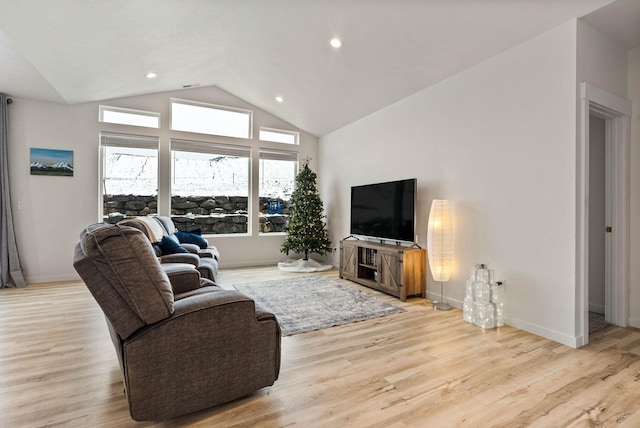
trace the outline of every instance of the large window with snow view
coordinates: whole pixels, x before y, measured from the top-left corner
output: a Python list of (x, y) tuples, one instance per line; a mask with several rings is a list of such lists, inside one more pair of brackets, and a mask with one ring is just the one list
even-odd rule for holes
[[(298, 157), (300, 150), (300, 133), (294, 130), (273, 128), (254, 123), (253, 110), (177, 98), (166, 98), (170, 112), (133, 109), (127, 106), (100, 105), (98, 109), (100, 136), (100, 158), (99, 177), (101, 201), (99, 213), (102, 221), (115, 223), (127, 217), (159, 214), (171, 217), (178, 230), (199, 232), (205, 235), (242, 237), (246, 235), (272, 235), (286, 232), (292, 195), (298, 170)], [(260, 114), (258, 118), (274, 124), (273, 118)]]
[(298, 164), (298, 154), (293, 152), (265, 149), (260, 149), (259, 158), (259, 206), (260, 214), (259, 221), (260, 233), (278, 233), (285, 232), (288, 220), (288, 213), (295, 182)]
[(101, 159), (100, 176), (101, 192), (102, 196), (101, 213), (103, 221), (115, 223), (127, 217), (153, 214), (157, 213), (158, 191), (158, 151), (159, 141), (158, 137), (142, 136), (102, 132), (100, 136), (100, 155)]
[(172, 164), (171, 185), (171, 213), (174, 221), (180, 229), (182, 224), (197, 229), (204, 234), (245, 234), (249, 232), (248, 209), (249, 209), (250, 165), (251, 151), (250, 147), (173, 139), (171, 143), (171, 160)]

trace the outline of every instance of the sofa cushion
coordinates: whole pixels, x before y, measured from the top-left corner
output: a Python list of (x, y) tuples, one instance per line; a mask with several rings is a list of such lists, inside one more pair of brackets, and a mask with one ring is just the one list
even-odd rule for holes
[(163, 236), (159, 244), (161, 250), (163, 255), (169, 254), (182, 253), (188, 253), (189, 251), (183, 247), (170, 236)]
[(163, 229), (165, 230), (166, 234), (170, 236), (174, 234), (177, 230), (171, 218), (172, 217), (164, 216), (152, 216), (153, 219), (160, 224)]
[(138, 216), (140, 217), (128, 218), (120, 221), (118, 224), (130, 226), (135, 227), (143, 231), (152, 243), (156, 243), (160, 241), (163, 235), (165, 234), (162, 225), (157, 222), (153, 217), (147, 216)]
[(207, 241), (199, 235), (194, 233), (177, 231), (176, 230), (175, 235), (178, 239), (180, 243), (187, 243), (194, 244), (198, 245), (201, 249), (206, 249), (209, 245)]

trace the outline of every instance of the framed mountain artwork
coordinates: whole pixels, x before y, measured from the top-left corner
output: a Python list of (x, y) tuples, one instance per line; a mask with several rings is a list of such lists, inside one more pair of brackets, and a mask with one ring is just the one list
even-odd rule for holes
[(60, 150), (40, 148), (30, 148), (30, 174), (33, 175), (60, 176), (73, 176), (73, 151), (65, 150)]

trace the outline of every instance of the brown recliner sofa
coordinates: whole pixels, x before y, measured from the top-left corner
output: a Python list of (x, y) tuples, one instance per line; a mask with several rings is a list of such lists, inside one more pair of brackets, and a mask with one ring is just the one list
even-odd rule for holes
[(195, 270), (189, 272), (181, 269), (173, 288), (166, 271), (161, 268), (149, 241), (140, 230), (131, 227), (102, 223), (87, 227), (81, 234), (74, 256), (74, 266), (104, 312), (121, 368), (131, 416), (135, 420), (164, 420), (207, 408), (236, 399), (273, 384), (278, 377), (280, 368), (280, 328), (275, 316), (256, 305), (252, 299), (236, 291), (222, 289), (199, 275)]

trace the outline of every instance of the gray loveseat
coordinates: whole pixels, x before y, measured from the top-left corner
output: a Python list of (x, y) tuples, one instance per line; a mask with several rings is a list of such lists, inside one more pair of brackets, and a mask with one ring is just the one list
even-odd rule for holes
[[(177, 235), (183, 232), (177, 231), (173, 222), (170, 217), (166, 216), (150, 215), (151, 216), (132, 217), (121, 221), (117, 224), (134, 227), (142, 231), (152, 244), (155, 253), (160, 259), (161, 263), (189, 263), (195, 265), (202, 277), (215, 281), (218, 270), (218, 263), (220, 255), (216, 247), (211, 245), (207, 240), (201, 237), (202, 246), (193, 243), (181, 242)], [(171, 238), (167, 242), (182, 248), (183, 252), (178, 252), (170, 251), (164, 243), (165, 238)]]
[(101, 223), (87, 227), (82, 233), (75, 251), (74, 266), (103, 311), (120, 364), (131, 416), (136, 420), (164, 420), (200, 410), (233, 400), (273, 384), (278, 377), (280, 366), (280, 328), (275, 316), (255, 305), (253, 300), (237, 291), (223, 290), (199, 275), (195, 269), (178, 269), (175, 292), (165, 269), (161, 268), (149, 241), (140, 230), (131, 227)]

